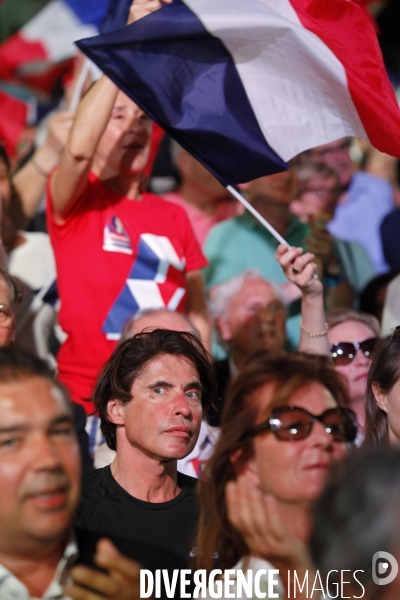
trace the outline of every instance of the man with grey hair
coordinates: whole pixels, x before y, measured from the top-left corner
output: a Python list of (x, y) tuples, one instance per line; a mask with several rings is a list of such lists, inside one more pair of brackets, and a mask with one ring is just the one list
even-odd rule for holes
[[(218, 398), (223, 399), (226, 387), (230, 380), (243, 366), (252, 354), (261, 350), (281, 350), (288, 346), (286, 335), (286, 311), (278, 288), (263, 278), (259, 272), (252, 269), (248, 269), (211, 290), (210, 309), (216, 325), (220, 339), (228, 351), (228, 358), (216, 364), (218, 383)], [(299, 351), (329, 355), (329, 348), (327, 338), (328, 327), (325, 321), (323, 298), (323, 287), (321, 281), (314, 278), (316, 267), (313, 254), (309, 253), (304, 254), (301, 248), (289, 247), (283, 244), (278, 247), (275, 257), (279, 263), (287, 279), (298, 287), (301, 293), (301, 331)], [(217, 426), (219, 414), (216, 414), (211, 423)]]
[(138, 311), (129, 318), (124, 325), (121, 334), (119, 345), (129, 338), (142, 331), (149, 329), (149, 330), (159, 328), (180, 331), (186, 331), (194, 334), (200, 339), (200, 333), (187, 316), (183, 314), (172, 311), (166, 308), (150, 308)]
[[(145, 309), (134, 314), (125, 324), (122, 331), (119, 344), (138, 333), (156, 329), (167, 329), (192, 333), (200, 339), (200, 335), (198, 331), (187, 317), (183, 314), (174, 312), (167, 309)], [(219, 435), (219, 429), (215, 427), (210, 426), (207, 421), (207, 414), (202, 419), (199, 436), (196, 445), (189, 455), (182, 459), (178, 460), (178, 471), (192, 477), (200, 477), (201, 473), (206, 461), (210, 458)], [(104, 467), (112, 462), (115, 456), (115, 452), (108, 447), (104, 439), (102, 443), (96, 447), (94, 454), (95, 467), (98, 468)]]
[(257, 270), (249, 269), (217, 286), (212, 290), (210, 302), (210, 309), (215, 322), (219, 337), (228, 352), (227, 359), (217, 362), (218, 390), (218, 397), (223, 398), (226, 387), (232, 377), (236, 375), (248, 358), (255, 352), (259, 350), (282, 349), (286, 344), (286, 333), (285, 329), (286, 313), (283, 302), (279, 294), (278, 288), (263, 278)]

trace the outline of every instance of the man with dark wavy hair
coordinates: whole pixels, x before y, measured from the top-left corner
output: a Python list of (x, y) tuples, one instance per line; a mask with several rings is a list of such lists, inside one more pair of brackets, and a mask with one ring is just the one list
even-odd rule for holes
[(127, 340), (116, 349), (107, 363), (94, 389), (93, 400), (100, 417), (102, 431), (110, 448), (117, 451), (112, 464), (89, 475), (84, 481), (82, 498), (77, 521), (79, 526), (91, 531), (128, 538), (143, 543), (151, 544), (174, 552), (185, 564), (193, 550), (191, 543), (197, 520), (197, 510), (194, 496), (196, 480), (177, 472), (177, 461), (188, 455), (194, 447), (199, 433), (203, 412), (207, 411), (215, 392), (215, 383), (211, 359), (197, 337), (191, 333), (160, 329), (138, 334)]

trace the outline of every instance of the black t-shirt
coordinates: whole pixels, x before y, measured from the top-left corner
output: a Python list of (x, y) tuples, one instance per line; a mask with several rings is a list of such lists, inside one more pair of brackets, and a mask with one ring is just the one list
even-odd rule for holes
[(117, 536), (134, 540), (157, 546), (175, 554), (187, 565), (194, 546), (193, 542), (198, 520), (198, 511), (195, 495), (195, 489), (197, 480), (188, 476), (178, 473), (178, 484), (182, 488), (177, 497), (167, 502), (159, 503), (146, 502), (135, 498), (123, 489), (112, 476), (110, 466), (91, 472), (84, 478), (81, 502), (78, 509), (76, 525), (80, 528), (107, 536)]

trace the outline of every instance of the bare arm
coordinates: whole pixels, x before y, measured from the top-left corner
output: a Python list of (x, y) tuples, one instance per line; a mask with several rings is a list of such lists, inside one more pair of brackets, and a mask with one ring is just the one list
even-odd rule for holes
[(203, 278), (200, 270), (197, 270), (186, 273), (186, 279), (188, 290), (185, 308), (185, 312), (193, 324), (199, 331), (201, 339), (208, 350), (210, 347), (210, 339), (211, 331), (206, 302)]
[[(303, 248), (288, 248), (288, 246), (282, 244), (277, 248), (276, 256), (287, 278), (298, 286), (302, 293), (302, 307), (301, 309), (303, 329), (302, 328), (299, 349), (300, 351), (326, 355), (329, 355), (329, 346), (326, 333), (315, 337), (309, 334), (321, 333), (325, 331), (325, 320), (323, 294), (323, 287), (320, 279), (313, 279), (313, 275), (316, 270), (316, 265), (314, 261), (314, 255), (309, 253), (303, 254)], [(304, 330), (309, 331), (308, 335)]]
[(118, 91), (118, 87), (103, 75), (93, 86), (79, 104), (71, 130), (64, 150), (61, 156), (59, 167), (51, 181), (51, 192), (55, 219), (62, 222), (71, 210), (79, 197), (85, 189), (92, 161), (99, 141), (108, 123)]
[[(310, 216), (310, 238), (306, 240), (308, 251), (315, 255), (315, 259), (318, 269), (317, 271), (320, 278), (328, 277), (332, 282), (332, 285), (324, 287), (325, 304), (328, 311), (337, 308), (347, 307), (352, 308), (354, 297), (354, 292), (349, 282), (344, 276), (340, 262), (335, 253), (334, 244), (334, 239), (326, 228), (326, 224), (329, 218), (324, 215), (321, 215), (317, 218)], [(335, 274), (339, 274), (338, 280), (335, 279)]]
[(44, 144), (37, 149), (32, 157), (13, 177), (13, 183), (20, 198), (25, 216), (29, 219), (33, 218), (36, 213), (45, 191), (48, 176), (53, 169), (59, 163), (60, 157), (64, 149), (73, 120), (73, 113), (69, 111), (61, 111), (51, 118), (48, 125), (48, 133)]
[[(85, 189), (89, 172), (99, 141), (109, 121), (118, 91), (117, 86), (109, 79), (103, 75), (86, 94), (79, 104), (70, 134), (57, 171), (54, 176), (51, 183), (51, 189), (55, 219), (62, 222), (71, 210), (79, 197)], [(134, 0), (131, 5), (127, 24), (129, 24), (158, 9), (165, 3), (169, 3), (173, 0)]]

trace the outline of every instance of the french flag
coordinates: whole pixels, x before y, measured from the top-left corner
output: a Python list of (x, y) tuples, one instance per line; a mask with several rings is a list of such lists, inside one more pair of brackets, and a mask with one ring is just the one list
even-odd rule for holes
[(31, 69), (35, 74), (48, 63), (59, 63), (75, 56), (77, 52), (73, 42), (80, 37), (89, 37), (97, 34), (101, 23), (108, 8), (109, 0), (56, 0), (52, 0), (43, 8), (17, 32), (0, 45), (0, 78), (4, 80), (14, 79), (26, 74)]
[(346, 136), (354, 135), (364, 138), (381, 151), (400, 157), (400, 111), (386, 72), (374, 29), (364, 11), (357, 5), (347, 0), (174, 0), (171, 4), (124, 28), (76, 43), (84, 53), (164, 129), (199, 160), (225, 184), (236, 184), (285, 169), (287, 161), (304, 150)]

